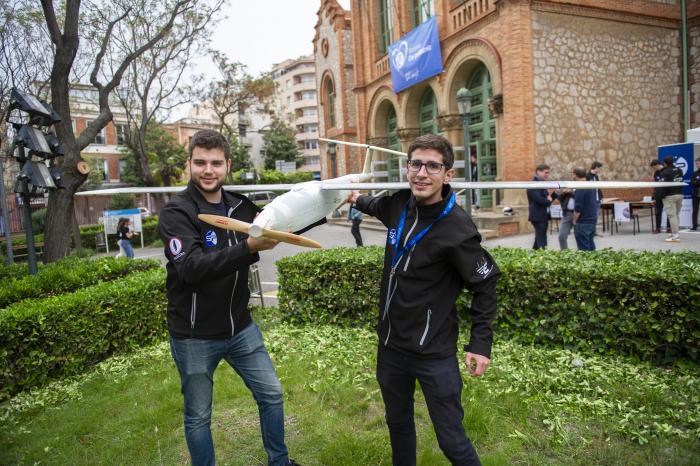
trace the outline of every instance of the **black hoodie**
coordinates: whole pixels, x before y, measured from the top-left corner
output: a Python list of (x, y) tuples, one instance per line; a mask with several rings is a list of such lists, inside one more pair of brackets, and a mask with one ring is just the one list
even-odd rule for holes
[(492, 322), (496, 314), (496, 286), (500, 272), (492, 257), (480, 245), (481, 237), (471, 218), (456, 204), (448, 215), (436, 222), (428, 232), (414, 247), (400, 258), (391, 281), (392, 292), (387, 306), (387, 299), (392, 258), (395, 252), (390, 240), (395, 234), (403, 209), (407, 206), (407, 214), (399, 245), (403, 245), (418, 234), (441, 215), (452, 193), (450, 186), (445, 184), (442, 191), (443, 201), (427, 206), (419, 206), (409, 190), (400, 191), (389, 197), (360, 196), (357, 201), (357, 207), (364, 212), (377, 218), (390, 230), (387, 240), (381, 286), (378, 326), (379, 343), (402, 353), (421, 358), (442, 358), (455, 354), (458, 334), (458, 321), (455, 302), (462, 288), (466, 286), (474, 293), (471, 308), (472, 324), (470, 342), (466, 349), (476, 354), (490, 357), (492, 341)]
[[(244, 329), (251, 321), (248, 305), (250, 294), (248, 287), (248, 267), (259, 260), (259, 254), (249, 252), (245, 239), (247, 235), (211, 226), (198, 219), (197, 214), (222, 214), (205, 199), (191, 181), (187, 188), (167, 203), (159, 217), (158, 232), (165, 246), (165, 254), (168, 260), (167, 267), (168, 326), (171, 337), (182, 338), (225, 339)], [(240, 195), (222, 191), (227, 217), (251, 223), (259, 209), (247, 198)]]

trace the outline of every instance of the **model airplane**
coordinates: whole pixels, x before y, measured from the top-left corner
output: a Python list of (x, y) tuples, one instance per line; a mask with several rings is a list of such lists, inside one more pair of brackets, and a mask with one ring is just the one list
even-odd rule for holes
[[(373, 150), (407, 157), (406, 153), (369, 145), (319, 138), (321, 141), (358, 147), (365, 149), (366, 154), (363, 172), (358, 174), (351, 174), (323, 181), (311, 181), (294, 184), (250, 185), (228, 185), (223, 188), (228, 191), (247, 192), (264, 190), (277, 191), (288, 191), (270, 202), (255, 219), (252, 224), (222, 216), (199, 214), (201, 220), (214, 226), (244, 233), (254, 237), (269, 237), (278, 241), (309, 247), (321, 248), (320, 244), (308, 238), (289, 232), (300, 231), (322, 220), (343, 204), (352, 190), (397, 190), (410, 188), (408, 182), (368, 182), (372, 178), (371, 167), (371, 154)], [(455, 189), (587, 189), (612, 188), (654, 188), (670, 186), (684, 186), (686, 183), (654, 182), (601, 181), (575, 181), (479, 182), (451, 181), (451, 186)], [(183, 190), (184, 186), (174, 187), (122, 188), (80, 192), (75, 195), (105, 195), (131, 193), (174, 193)]]

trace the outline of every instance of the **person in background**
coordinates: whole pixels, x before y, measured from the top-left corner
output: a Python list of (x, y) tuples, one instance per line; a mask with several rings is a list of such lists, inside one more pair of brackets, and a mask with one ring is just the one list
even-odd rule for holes
[(573, 218), (575, 202), (574, 195), (574, 190), (568, 189), (563, 189), (558, 197), (562, 211), (562, 217), (560, 221), (560, 225), (558, 238), (561, 250), (565, 250), (568, 249), (568, 237), (573, 227)]
[[(655, 234), (661, 233), (661, 226), (663, 207), (664, 188), (655, 188), (653, 192), (653, 196), (655, 204), (655, 224), (656, 226), (653, 232)], [(661, 175), (661, 171), (663, 167), (662, 163), (657, 159), (652, 159), (650, 165), (654, 173), (653, 172), (654, 181), (659, 182), (664, 181)], [(667, 216), (667, 233), (671, 232), (669, 220)]]
[(696, 170), (694, 172), (691, 180), (692, 190), (692, 231), (697, 231), (698, 227), (698, 212), (700, 204), (700, 158), (695, 160), (695, 166)]
[[(683, 199), (683, 186), (665, 188), (663, 202), (665, 208), (671, 225), (671, 234), (664, 240), (667, 242), (680, 242), (679, 229), (679, 216)], [(681, 169), (675, 166), (673, 156), (665, 156), (663, 160), (664, 167), (661, 172), (662, 181), (667, 182), (683, 182), (683, 173)]]
[(361, 211), (356, 208), (355, 204), (351, 204), (348, 214), (348, 219), (352, 221), (351, 232), (356, 242), (356, 246), (359, 247), (363, 246), (363, 242), (360, 230), (360, 225), (363, 219), (363, 215)]
[[(474, 182), (478, 182), (478, 160), (476, 154), (470, 154), (471, 164), (471, 175), (470, 180)], [(476, 210), (480, 210), (480, 198), (481, 190), (477, 189), (472, 190), (472, 203), (474, 207), (475, 205)]]
[[(593, 251), (596, 249), (594, 241), (597, 217), (596, 206), (596, 189), (577, 189), (574, 194), (574, 211), (573, 215), (574, 233), (578, 249), (582, 251)], [(587, 181), (586, 171), (581, 168), (574, 168), (574, 174), (576, 181)]]
[[(529, 212), (528, 219), (533, 226), (535, 233), (535, 240), (533, 245), (533, 249), (547, 248), (547, 228), (549, 220), (549, 214), (548, 210), (553, 200), (553, 195), (546, 189), (528, 189), (527, 193), (529, 208)], [(532, 181), (549, 181), (550, 167), (545, 164), (541, 164), (536, 167), (535, 175)]]
[[(586, 174), (586, 179), (589, 181), (601, 181), (599, 176), (603, 166), (601, 162), (597, 161), (593, 161), (589, 170)], [(596, 196), (596, 224), (600, 213), (601, 208), (601, 204), (603, 197), (603, 193), (601, 189), (595, 190)], [(594, 234), (595, 237), (595, 231)]]
[(122, 217), (118, 220), (117, 229), (118, 244), (120, 248), (120, 252), (118, 256), (119, 258), (123, 255), (129, 258), (134, 258), (134, 252), (133, 247), (130, 241), (134, 233), (130, 229), (130, 219), (126, 217)]

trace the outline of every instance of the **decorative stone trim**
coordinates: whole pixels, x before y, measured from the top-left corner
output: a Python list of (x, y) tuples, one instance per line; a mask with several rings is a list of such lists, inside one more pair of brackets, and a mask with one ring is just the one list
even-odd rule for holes
[(534, 11), (538, 11), (602, 19), (627, 23), (654, 26), (674, 29), (678, 29), (678, 21), (644, 16), (638, 14), (615, 11), (616, 12), (582, 6), (578, 6), (562, 4), (556, 4), (543, 1), (533, 0), (531, 9)]
[(437, 117), (439, 127), (443, 130), (450, 130), (461, 129), (463, 125), (462, 119), (461, 115), (455, 114), (449, 115), (441, 115)]
[(496, 94), (489, 98), (488, 103), (488, 108), (492, 115), (497, 118), (503, 114), (503, 94)]
[(411, 141), (421, 135), (420, 128), (397, 128), (396, 132), (399, 140), (403, 142), (407, 141)]

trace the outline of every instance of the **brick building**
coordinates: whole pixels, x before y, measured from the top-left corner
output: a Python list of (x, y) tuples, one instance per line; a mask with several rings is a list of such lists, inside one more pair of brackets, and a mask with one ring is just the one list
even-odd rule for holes
[[(112, 97), (110, 104), (114, 118), (99, 132), (94, 141), (81, 152), (81, 156), (88, 161), (92, 161), (102, 173), (105, 187), (120, 183), (120, 174), (125, 164), (123, 160), (126, 148), (124, 139), (127, 122), (125, 111), (116, 97)], [(98, 92), (92, 85), (72, 84), (69, 91), (70, 95), (70, 106), (73, 130), (77, 137), (86, 128), (90, 121), (95, 119), (99, 113)]]
[[(352, 0), (350, 11), (343, 10), (336, 0), (321, 0), (314, 42), (319, 99), (319, 129), (321, 137), (368, 143), (405, 151), (413, 138), (425, 132), (442, 133), (456, 146), (458, 176), (463, 176), (463, 131), (455, 95), (465, 85), (473, 94), (469, 128), (471, 153), (477, 153), (480, 180), (530, 180), (538, 162), (552, 165), (553, 178), (568, 179), (572, 168), (598, 160), (604, 163), (604, 179), (634, 180), (649, 179), (648, 160), (655, 156), (657, 146), (683, 141), (681, 22), (681, 0)], [(437, 17), (444, 71), (397, 94), (393, 92), (386, 47), (432, 16)], [(700, 126), (700, 0), (687, 0), (687, 12), (690, 127)], [(326, 143), (321, 145), (321, 169), (324, 178), (360, 169), (363, 152), (343, 146), (332, 154)], [(482, 206), (526, 205), (524, 191), (482, 192)], [(400, 179), (400, 161), (383, 155), (375, 168), (388, 180)]]

